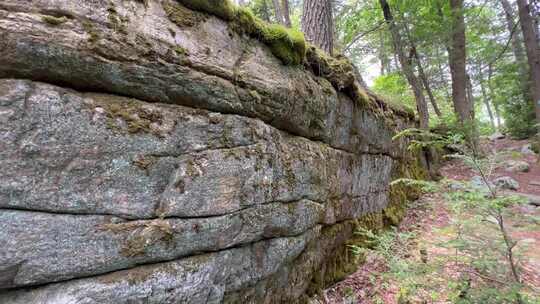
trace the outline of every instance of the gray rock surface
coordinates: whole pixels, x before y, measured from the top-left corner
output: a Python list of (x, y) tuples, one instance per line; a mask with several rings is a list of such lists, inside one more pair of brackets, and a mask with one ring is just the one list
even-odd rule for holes
[(497, 132), (494, 133), (488, 137), (489, 140), (494, 141), (500, 139), (504, 139), (505, 137), (505, 135), (497, 131)]
[(503, 176), (497, 178), (493, 180), (493, 182), (497, 187), (501, 189), (514, 190), (518, 190), (519, 188), (519, 184), (516, 180), (511, 177), (507, 176)]
[(470, 181), (470, 184), (472, 188), (478, 189), (482, 191), (489, 192), (489, 187), (495, 188), (494, 187), (496, 186), (494, 184), (490, 182), (486, 183), (486, 182), (482, 177), (477, 175), (478, 176), (473, 176)]
[(530, 155), (534, 155), (535, 153), (532, 146), (534, 146), (533, 145), (529, 143), (522, 146), (521, 150), (520, 150), (522, 154)]
[(530, 170), (530, 166), (527, 162), (523, 161), (512, 160), (505, 162), (505, 171), (510, 172), (527, 172)]
[[(225, 21), (195, 12), (197, 26), (180, 26), (167, 17), (167, 8), (178, 6), (173, 0), (145, 1), (41, 1), (5, 0), (0, 6), (0, 203), (0, 303), (43, 304), (76, 303), (295, 303), (305, 298), (305, 293), (331, 281), (342, 265), (354, 263), (347, 253), (347, 245), (358, 225), (382, 226), (384, 208), (406, 203), (390, 196), (390, 180), (419, 170), (416, 156), (406, 151), (407, 140), (391, 141), (393, 134), (416, 123), (408, 116), (394, 112), (370, 94), (366, 105), (333, 88), (328, 81), (303, 68), (283, 66), (263, 44), (230, 31)], [(54, 25), (45, 21), (49, 17), (65, 17), (64, 22)]]

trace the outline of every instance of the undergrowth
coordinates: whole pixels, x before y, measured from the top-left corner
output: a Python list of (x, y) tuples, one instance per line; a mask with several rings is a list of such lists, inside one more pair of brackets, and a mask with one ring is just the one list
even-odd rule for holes
[[(479, 191), (478, 186), (446, 180), (437, 183), (406, 179), (397, 179), (393, 184), (415, 185), (430, 193), (447, 193), (437, 197), (444, 200), (444, 207), (450, 212), (449, 222), (428, 235), (429, 239), (418, 238), (417, 234), (399, 226), (378, 234), (370, 230), (361, 229), (356, 232), (367, 239), (368, 248), (354, 247), (354, 252), (359, 255), (374, 254), (382, 258), (387, 266), (387, 271), (382, 274), (386, 281), (398, 286), (397, 303), (431, 303), (436, 302), (468, 304), (479, 303), (501, 304), (506, 303), (536, 303), (540, 300), (528, 286), (523, 275), (521, 247), (513, 237), (510, 230), (512, 221), (523, 221), (523, 214), (515, 215), (512, 207), (523, 202), (520, 198), (498, 195), (496, 187), (490, 186), (489, 178), (492, 159), (477, 159), (476, 153), (465, 152), (451, 157), (460, 159), (481, 177), (485, 184), (484, 191)], [(420, 130), (410, 129), (397, 134), (396, 138), (404, 136), (415, 138), (409, 148), (414, 149), (429, 147), (439, 147), (449, 143), (455, 143), (456, 138), (441, 136)], [(426, 250), (429, 243), (431, 250)]]

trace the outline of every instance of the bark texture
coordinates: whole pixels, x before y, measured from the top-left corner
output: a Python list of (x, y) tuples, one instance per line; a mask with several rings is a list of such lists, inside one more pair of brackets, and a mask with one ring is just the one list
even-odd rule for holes
[(283, 23), (285, 26), (290, 28), (292, 25), (290, 17), (289, 1), (287, 0), (282, 0), (283, 15), (283, 19), (284, 23)]
[(530, 7), (526, 0), (517, 0), (519, 15), (519, 17), (525, 45), (529, 68), (530, 86), (530, 91), (535, 107), (537, 121), (540, 125), (540, 63), (539, 44), (536, 27), (531, 12)]
[(302, 30), (304, 33), (307, 41), (323, 50), (332, 56), (334, 45), (334, 28), (333, 21), (332, 4), (331, 0), (305, 0), (303, 6), (303, 11), (301, 23), (302, 23)]
[(450, 0), (452, 15), (452, 26), (451, 45), (449, 49), (449, 64), (451, 72), (452, 86), (452, 98), (454, 107), (459, 121), (463, 124), (471, 124), (473, 121), (473, 108), (467, 97), (467, 86), (466, 63), (466, 47), (465, 26), (463, 12), (463, 0)]
[(428, 95), (431, 104), (437, 116), (441, 117), (443, 115), (442, 114), (439, 108), (430, 85), (426, 74), (425, 74), (421, 60), (416, 50), (416, 48), (413, 43), (411, 51), (416, 61), (418, 69), (418, 73), (424, 87)]
[(526, 68), (527, 62), (525, 57), (525, 53), (523, 47), (523, 42), (520, 36), (520, 32), (518, 27), (515, 21), (515, 15), (511, 5), (508, 0), (501, 0), (501, 4), (504, 12), (506, 21), (507, 29), (510, 35), (512, 35), (512, 50), (516, 61), (519, 66), (519, 68), (521, 79), (520, 79), (522, 94), (525, 102), (529, 101), (531, 97), (530, 94), (530, 90), (528, 87), (528, 80), (529, 76)]
[(280, 0), (272, 0), (273, 2), (274, 12), (278, 23), (284, 25), (284, 14), (282, 4)]
[(414, 94), (420, 121), (420, 127), (426, 129), (429, 127), (429, 114), (426, 101), (421, 84), (415, 74), (410, 60), (406, 57), (403, 42), (398, 28), (395, 22), (390, 8), (386, 0), (379, 0), (379, 2), (383, 11), (384, 17), (389, 27), (392, 37), (394, 51), (397, 56), (402, 69)]

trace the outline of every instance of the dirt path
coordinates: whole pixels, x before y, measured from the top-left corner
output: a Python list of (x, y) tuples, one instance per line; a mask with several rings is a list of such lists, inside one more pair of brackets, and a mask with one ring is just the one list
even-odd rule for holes
[[(459, 258), (455, 250), (444, 245), (454, 240), (459, 233), (456, 224), (475, 215), (467, 212), (456, 212), (448, 196), (452, 188), (443, 187), (444, 191), (424, 195), (420, 200), (412, 205), (397, 230), (401, 233), (414, 233), (414, 240), (404, 243), (407, 250), (402, 262), (414, 268), (425, 268), (419, 277), (413, 283), (422, 286), (410, 293), (406, 303), (451, 303), (452, 293), (455, 288), (450, 282), (462, 280), (467, 277), (471, 286), (502, 286), (507, 283), (506, 277), (494, 278), (485, 277), (469, 264), (464, 266), (463, 259)], [(398, 303), (399, 298), (416, 274), (413, 269), (406, 270), (402, 273), (389, 270), (396, 261), (388, 262), (377, 251), (367, 254), (366, 262), (351, 276), (324, 291), (319, 303), (375, 303)], [(526, 294), (540, 298), (540, 208), (526, 204), (512, 207), (505, 215), (506, 224), (512, 238), (517, 241), (515, 252), (519, 252), (519, 260), (520, 274), (525, 286), (524, 290)], [(497, 166), (490, 175), (490, 179), (502, 176), (510, 176), (520, 183), (519, 192), (536, 195), (540, 195), (540, 185), (536, 185), (535, 181), (540, 179), (540, 164), (536, 155), (524, 154), (520, 153), (522, 146), (527, 142), (504, 139), (498, 141), (486, 143), (486, 146), (497, 154)], [(458, 159), (445, 164), (441, 171), (444, 178), (462, 181), (468, 181), (476, 174)], [(528, 172), (517, 173), (505, 171), (505, 163), (509, 160), (518, 160), (527, 162), (530, 167)], [(476, 234), (480, 237), (483, 233), (491, 237), (494, 231), (481, 228)], [(422, 259), (427, 257), (428, 262), (423, 264)]]

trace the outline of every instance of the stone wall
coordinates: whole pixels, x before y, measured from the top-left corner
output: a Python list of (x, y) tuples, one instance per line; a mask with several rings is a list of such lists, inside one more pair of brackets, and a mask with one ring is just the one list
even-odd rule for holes
[(155, 1), (113, 0), (71, 1), (65, 0), (7, 0), (0, 2), (0, 226), (0, 303), (291, 303), (304, 301), (307, 295), (345, 274), (357, 260), (346, 250), (358, 226), (377, 228), (394, 219), (407, 199), (402, 191), (388, 187), (394, 177), (417, 174), (417, 160), (405, 150), (406, 142), (390, 140), (397, 130), (414, 125), (413, 117), (388, 107), (375, 96), (364, 92), (362, 102), (305, 67), (284, 66), (262, 43), (235, 33), (227, 23), (215, 17), (188, 10), (172, 0)]

